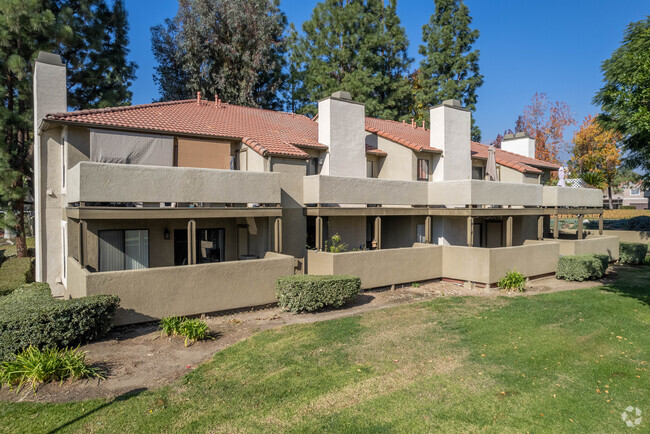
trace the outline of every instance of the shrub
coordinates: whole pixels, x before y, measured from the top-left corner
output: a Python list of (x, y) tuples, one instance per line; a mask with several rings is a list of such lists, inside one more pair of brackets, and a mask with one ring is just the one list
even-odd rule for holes
[(187, 318), (174, 316), (172, 317), (168, 317), (161, 320), (160, 328), (162, 329), (161, 335), (164, 334), (170, 337), (176, 335), (180, 335), (181, 326), (182, 322)]
[(592, 254), (593, 257), (597, 259), (601, 262), (602, 269), (604, 275), (609, 265), (610, 259), (609, 255), (605, 254)]
[(32, 258), (9, 257), (2, 262), (0, 266), (0, 296), (6, 295), (12, 292), (20, 286), (33, 281), (33, 267)]
[(320, 310), (326, 308), (338, 308), (349, 302), (353, 301), (359, 294), (361, 289), (361, 280), (358, 276), (344, 275), (295, 275), (279, 278), (276, 283), (276, 294), (280, 306), (287, 310), (295, 313), (304, 311), (309, 312)]
[(6, 359), (18, 352), (32, 346), (39, 348), (54, 347), (66, 347), (98, 338), (106, 334), (111, 329), (111, 322), (119, 304), (119, 297), (107, 295), (92, 296), (67, 300), (54, 299), (51, 295), (49, 285), (42, 283), (33, 283), (25, 285), (8, 295), (0, 298), (0, 360)]
[(642, 264), (647, 254), (648, 250), (648, 245), (643, 243), (636, 243), (620, 242), (619, 253), (619, 258), (621, 263), (626, 264)]
[(524, 292), (526, 283), (526, 276), (523, 274), (515, 270), (513, 271), (509, 271), (497, 284), (498, 288), (508, 290), (515, 290), (520, 292)]
[(559, 258), (558, 267), (556, 275), (557, 278), (572, 281), (579, 281), (595, 279), (602, 277), (606, 270), (606, 266), (603, 262), (602, 258), (598, 258), (594, 255), (589, 254), (585, 255), (564, 256)]
[(31, 383), (34, 392), (39, 384), (54, 381), (62, 381), (69, 378), (75, 379), (88, 378), (104, 378), (101, 373), (87, 365), (85, 361), (86, 353), (78, 349), (49, 349), (41, 350), (32, 346), (18, 353), (13, 360), (0, 363), (0, 385), (5, 385), (11, 388), (17, 387), (16, 393), (27, 383)]
[(638, 209), (634, 206), (620, 206), (619, 210), (620, 209), (625, 210), (634, 210)]
[(194, 342), (208, 338), (209, 328), (205, 322), (197, 319), (188, 319), (184, 317), (168, 317), (161, 320), (160, 328), (162, 329), (162, 334), (169, 336), (180, 336), (185, 337), (185, 346), (187, 347), (190, 341)]

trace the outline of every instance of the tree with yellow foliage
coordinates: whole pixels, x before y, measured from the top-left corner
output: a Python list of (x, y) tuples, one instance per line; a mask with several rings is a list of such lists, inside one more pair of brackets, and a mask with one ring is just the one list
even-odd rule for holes
[(597, 122), (595, 117), (588, 115), (584, 120), (579, 130), (574, 133), (570, 164), (572, 171), (582, 177), (587, 174), (592, 174), (591, 179), (602, 177), (605, 185), (595, 185), (600, 188), (606, 187), (608, 191), (609, 208), (612, 209), (612, 188), (620, 163), (620, 152), (617, 144), (621, 139), (620, 134), (612, 130), (605, 129)]

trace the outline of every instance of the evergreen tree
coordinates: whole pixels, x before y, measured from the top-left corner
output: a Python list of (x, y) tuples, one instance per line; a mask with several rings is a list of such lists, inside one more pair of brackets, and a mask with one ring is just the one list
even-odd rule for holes
[[(117, 66), (120, 60), (126, 66), (126, 16), (120, 0), (116, 1), (112, 10), (108, 9), (104, 0), (73, 1), (69, 0), (0, 0), (0, 92), (2, 96), (0, 107), (0, 133), (3, 139), (0, 147), (0, 224), (15, 233), (18, 256), (27, 256), (25, 237), (25, 200), (31, 188), (33, 145), (32, 73), (32, 64), (40, 51), (57, 51), (73, 70), (68, 76), (68, 85), (72, 91), (69, 101), (73, 107), (116, 105), (126, 103), (130, 98), (127, 87), (129, 83), (120, 81), (130, 76), (127, 67), (123, 75), (113, 73), (116, 67), (104, 68), (97, 66), (93, 73), (88, 74), (82, 73), (83, 65), (89, 65), (103, 56), (110, 57)], [(75, 52), (84, 46), (82, 54)], [(90, 25), (98, 19), (101, 24)], [(79, 35), (83, 35), (84, 41), (79, 41)]]
[(295, 66), (294, 76), (300, 87), (295, 94), (299, 104), (304, 104), (300, 112), (313, 115), (317, 112), (316, 101), (342, 89), (350, 92), (354, 100), (365, 103), (367, 116), (389, 119), (398, 119), (408, 115), (410, 91), (406, 74), (411, 61), (407, 54), (408, 41), (396, 11), (396, 0), (389, 0), (387, 6), (383, 0), (326, 0), (316, 5), (310, 19), (303, 24), (303, 34), (297, 39), (291, 63)]
[[(430, 18), (429, 23), (423, 26), (423, 37), (424, 45), (419, 46), (419, 52), (423, 57), (420, 66), (421, 75), (420, 80), (421, 89), (416, 93), (416, 99), (421, 107), (426, 108), (419, 117), (429, 119), (428, 107), (437, 105), (448, 99), (458, 99), (463, 106), (473, 111), (477, 100), (476, 90), (483, 84), (483, 77), (479, 72), (479, 51), (471, 48), (479, 36), (479, 30), (469, 28), (472, 20), (469, 14), (469, 10), (462, 0), (435, 0), (434, 12)], [(472, 118), (472, 140), (480, 141), (480, 130)]]
[(239, 1), (217, 0), (180, 0), (178, 14), (171, 20), (166, 20), (164, 24), (152, 27), (152, 48), (157, 64), (154, 80), (158, 83), (161, 100), (188, 98), (199, 91), (210, 99), (217, 95), (223, 100), (235, 104), (267, 108), (279, 108), (281, 104), (278, 96), (283, 84), (283, 69), (284, 65), (286, 17), (279, 9), (279, 0), (259, 0)]

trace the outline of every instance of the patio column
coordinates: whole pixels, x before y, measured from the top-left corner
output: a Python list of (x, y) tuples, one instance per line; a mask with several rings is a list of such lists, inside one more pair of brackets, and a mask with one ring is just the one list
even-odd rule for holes
[(282, 218), (279, 217), (275, 219), (274, 226), (274, 251), (277, 253), (282, 253)]
[(322, 217), (316, 217), (315, 226), (315, 246), (316, 250), (321, 251), (323, 250), (323, 221)]
[(580, 240), (584, 238), (583, 221), (584, 214), (578, 214), (578, 232), (577, 230), (578, 239)]
[(376, 238), (377, 245), (376, 249), (379, 250), (381, 249), (381, 217), (376, 217), (375, 219), (374, 226), (375, 240)]
[(473, 247), (474, 231), (474, 221), (473, 217), (469, 216), (471, 217), (467, 217), (467, 246), (469, 247)]
[(544, 216), (540, 216), (542, 215), (538, 216), (538, 240), (543, 240), (544, 236)]
[(558, 239), (559, 237), (559, 214), (556, 213), (554, 216), (554, 224), (553, 235), (554, 239)]
[(603, 218), (603, 213), (600, 213), (599, 216), (599, 227), (598, 225), (599, 231), (599, 235), (603, 235), (603, 227), (604, 223)]
[(85, 268), (86, 264), (86, 238), (87, 224), (85, 220), (80, 220), (79, 223), (78, 249), (79, 262), (82, 268)]
[(189, 220), (187, 228), (188, 255), (187, 260), (187, 264), (190, 265), (196, 264), (196, 224), (195, 220)]
[(511, 247), (513, 243), (513, 218), (512, 216), (508, 216), (506, 220), (506, 247)]
[(432, 244), (432, 229), (431, 224), (432, 220), (430, 215), (425, 218), (425, 242), (430, 244), (431, 242)]

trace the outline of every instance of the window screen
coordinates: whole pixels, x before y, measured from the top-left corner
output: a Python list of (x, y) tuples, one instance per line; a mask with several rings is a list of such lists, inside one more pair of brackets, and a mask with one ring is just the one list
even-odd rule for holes
[(173, 137), (158, 135), (106, 130), (91, 130), (90, 139), (90, 160), (94, 162), (167, 166), (173, 166)]

